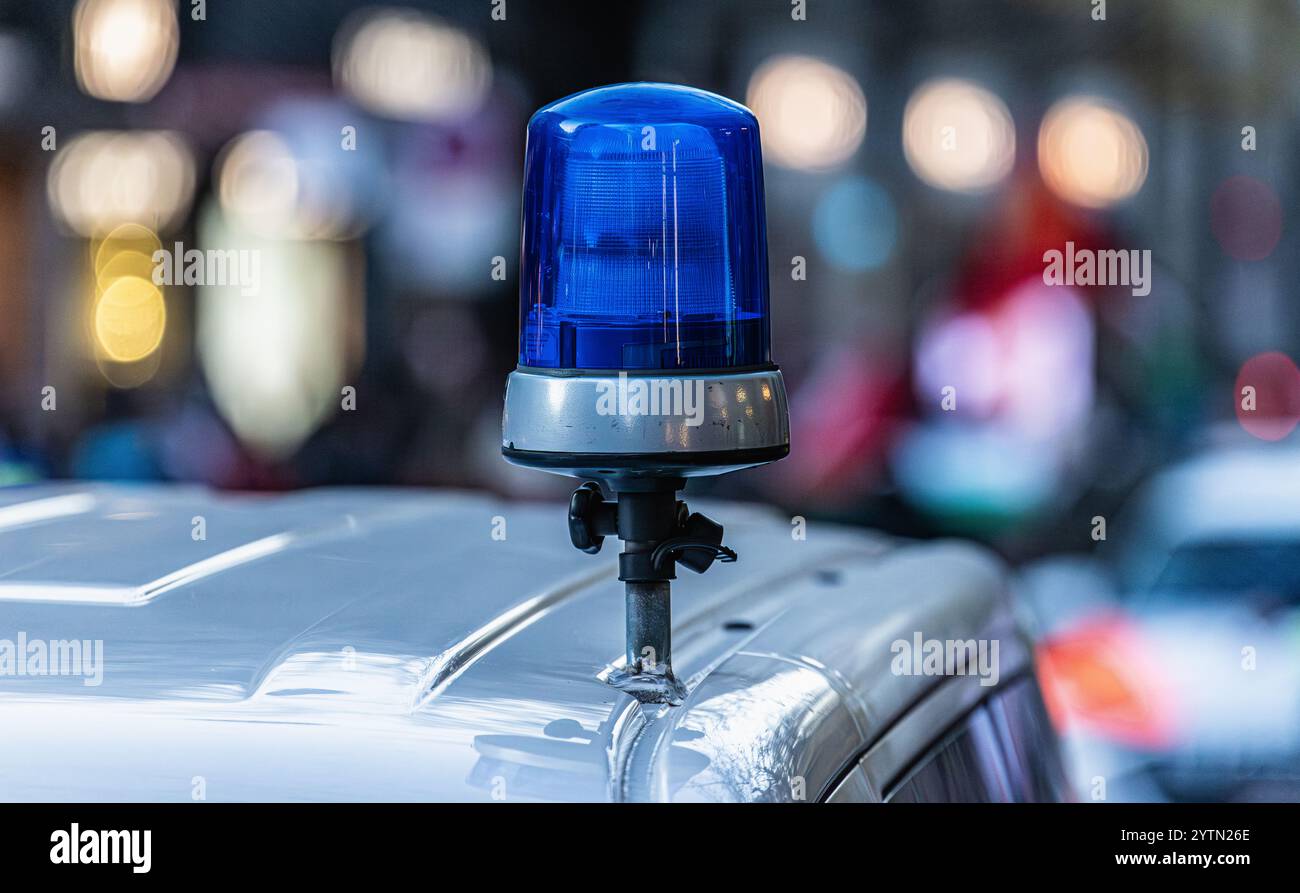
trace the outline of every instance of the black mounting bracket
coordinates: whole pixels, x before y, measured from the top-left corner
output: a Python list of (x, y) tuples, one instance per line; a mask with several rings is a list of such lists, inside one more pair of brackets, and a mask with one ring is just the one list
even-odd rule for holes
[(676, 495), (686, 484), (680, 477), (649, 479), (619, 479), (606, 483), (613, 498), (607, 498), (601, 484), (593, 481), (582, 484), (572, 495), (568, 515), (569, 534), (574, 547), (591, 554), (599, 553), (606, 536), (617, 536), (623, 543), (619, 579), (624, 582), (627, 596), (626, 662), (608, 681), (644, 702), (680, 704), (686, 693), (685, 687), (672, 673), (670, 587), (677, 563), (697, 573), (704, 573), (716, 561), (731, 562), (738, 558), (734, 550), (722, 545), (723, 526), (701, 514), (692, 512)]
[(590, 554), (599, 553), (607, 536), (616, 536), (626, 542), (655, 544), (652, 550), (639, 549), (620, 556), (620, 581), (674, 580), (673, 563), (679, 563), (697, 573), (706, 572), (715, 560), (730, 562), (738, 558), (734, 551), (722, 544), (723, 526), (702, 514), (690, 512), (684, 501), (664, 498), (665, 491), (625, 493), (611, 500), (606, 500), (599, 483), (590, 480), (575, 490), (570, 501), (568, 523), (571, 540), (575, 548)]

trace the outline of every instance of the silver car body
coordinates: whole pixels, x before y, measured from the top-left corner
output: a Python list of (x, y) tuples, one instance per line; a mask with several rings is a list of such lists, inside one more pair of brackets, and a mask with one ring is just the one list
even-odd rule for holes
[(814, 522), (800, 539), (788, 518), (749, 505), (714, 505), (741, 559), (700, 577), (684, 572), (674, 586), (674, 660), (690, 691), (680, 708), (642, 705), (601, 681), (622, 653), (623, 601), (614, 548), (592, 557), (570, 547), (559, 506), (508, 503), (466, 493), (337, 488), (271, 496), (219, 494), (196, 488), (68, 484), (0, 490), (0, 642), (83, 642), (88, 660), (102, 646), (99, 674), (43, 675), (31, 665), (0, 675), (0, 798), (7, 800), (329, 800), (760, 801), (882, 798), (938, 737), (994, 690), (976, 675), (899, 675), (890, 668), (897, 640), (994, 638), (1000, 643), (999, 686), (1032, 672), (1028, 649), (1006, 610), (1002, 564), (976, 547), (954, 542), (910, 543)]

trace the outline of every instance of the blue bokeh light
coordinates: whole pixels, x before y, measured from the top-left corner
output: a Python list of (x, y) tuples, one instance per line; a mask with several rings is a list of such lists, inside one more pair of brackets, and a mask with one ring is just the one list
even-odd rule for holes
[(864, 177), (850, 176), (835, 182), (818, 201), (813, 213), (813, 235), (819, 250), (834, 266), (848, 272), (859, 273), (880, 267), (889, 259), (897, 242), (898, 216), (892, 199), (880, 185)]

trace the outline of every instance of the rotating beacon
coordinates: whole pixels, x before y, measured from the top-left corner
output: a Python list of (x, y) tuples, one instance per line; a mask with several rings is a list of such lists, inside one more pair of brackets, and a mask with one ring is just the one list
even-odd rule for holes
[(594, 554), (608, 535), (621, 539), (620, 576), (626, 587), (626, 659), (608, 681), (645, 702), (680, 703), (686, 690), (672, 672), (670, 588), (678, 563), (701, 574), (716, 560), (733, 561), (737, 554), (722, 544), (723, 526), (689, 509), (676, 496), (690, 478), (717, 475), (778, 460), (790, 451), (787, 398), (780, 370), (771, 362), (766, 237), (761, 153), (757, 120), (745, 106), (703, 90), (670, 84), (634, 83), (590, 89), (541, 108), (529, 121), (525, 158), (518, 368), (509, 375), (503, 417), (502, 455), (512, 463), (584, 479), (571, 498), (568, 521), (573, 546)]

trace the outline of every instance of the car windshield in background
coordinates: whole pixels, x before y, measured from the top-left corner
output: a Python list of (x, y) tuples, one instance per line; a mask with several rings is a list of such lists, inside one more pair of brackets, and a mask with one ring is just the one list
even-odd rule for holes
[(1300, 605), (1300, 541), (1266, 541), (1260, 542), (1231, 541), (1194, 544), (1177, 549), (1151, 590), (1151, 596), (1159, 598), (1230, 600), (1264, 613), (1277, 609)]

